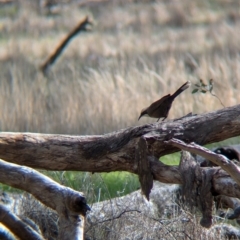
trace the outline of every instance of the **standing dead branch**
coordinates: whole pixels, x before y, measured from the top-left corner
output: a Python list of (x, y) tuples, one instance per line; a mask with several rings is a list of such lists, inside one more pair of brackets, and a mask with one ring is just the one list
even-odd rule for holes
[(182, 194), (183, 192), (183, 199), (186, 205), (191, 208), (191, 212), (194, 207), (198, 207), (202, 213), (202, 218), (200, 222), (202, 226), (207, 228), (211, 227), (212, 223), (212, 218), (213, 212), (212, 214), (213, 206), (213, 195), (211, 191), (212, 187), (212, 180), (217, 169), (211, 168), (208, 169), (200, 168), (200, 166), (192, 156), (187, 152), (183, 151), (182, 154), (179, 169), (181, 173), (183, 181)]
[(62, 40), (53, 52), (47, 59), (40, 67), (41, 71), (45, 74), (50, 66), (55, 62), (71, 39), (80, 32), (87, 31), (89, 31), (88, 26), (93, 24), (89, 21), (88, 17), (85, 17), (83, 21), (82, 19), (73, 30)]

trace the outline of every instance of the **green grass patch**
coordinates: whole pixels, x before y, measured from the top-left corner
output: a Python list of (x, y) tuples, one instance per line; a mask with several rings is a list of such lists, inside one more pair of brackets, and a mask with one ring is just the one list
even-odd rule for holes
[(14, 188), (10, 186), (0, 183), (0, 191), (4, 192), (19, 193), (22, 191), (16, 188)]
[[(203, 147), (209, 148), (207, 149), (212, 149), (218, 147), (224, 146), (235, 145), (240, 143), (240, 137), (238, 136), (239, 137), (235, 137), (227, 139), (223, 141), (210, 144), (209, 144)], [(181, 153), (179, 152), (171, 154), (167, 155), (166, 155), (160, 158), (160, 161), (167, 165), (179, 165), (181, 156)]]
[(180, 161), (181, 154), (179, 153), (181, 152), (177, 152), (172, 154), (166, 155), (160, 158), (160, 161), (167, 165), (179, 165)]
[(15, 5), (8, 5), (10, 6), (6, 6), (0, 7), (0, 18), (13, 18), (17, 16), (19, 8)]
[(62, 172), (49, 172), (44, 171), (44, 174), (48, 175), (48, 176), (61, 184), (65, 185), (79, 191), (83, 192), (87, 198), (88, 203), (91, 203), (101, 201), (112, 198), (117, 197), (123, 196), (134, 191), (138, 189), (140, 185), (139, 184), (138, 178), (136, 175), (126, 172), (97, 173), (81, 172), (68, 171)]
[(210, 144), (206, 145), (205, 147), (209, 148), (210, 149), (218, 147), (228, 146), (233, 145), (240, 144), (240, 136), (238, 136), (236, 137), (230, 138), (223, 141)]
[[(71, 188), (78, 191), (83, 192), (86, 197), (89, 204), (96, 202), (110, 199), (116, 197), (120, 197), (130, 193), (140, 188), (138, 177), (139, 176), (126, 172), (97, 173), (82, 172), (66, 171), (62, 172), (56, 171), (41, 171), (41, 172), (57, 182), (63, 185)], [(0, 183), (0, 190), (4, 192), (19, 193), (22, 191)]]

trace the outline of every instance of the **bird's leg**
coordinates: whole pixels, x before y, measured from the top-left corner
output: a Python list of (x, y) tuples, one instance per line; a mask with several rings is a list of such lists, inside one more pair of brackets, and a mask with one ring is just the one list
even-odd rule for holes
[(167, 118), (166, 117), (161, 120), (163, 121)]
[(160, 118), (156, 121), (158, 122), (160, 119)]

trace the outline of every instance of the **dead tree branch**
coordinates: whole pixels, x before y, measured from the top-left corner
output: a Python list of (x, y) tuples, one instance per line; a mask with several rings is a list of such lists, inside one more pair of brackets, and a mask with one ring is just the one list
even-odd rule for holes
[[(174, 138), (187, 142), (194, 141), (199, 144), (205, 144), (240, 135), (240, 105), (226, 108), (213, 112), (195, 116), (189, 116), (172, 121), (151, 124), (129, 128), (101, 136), (77, 136), (57, 135), (26, 133), (0, 133), (0, 158), (10, 162), (35, 168), (40, 168), (50, 170), (68, 170), (98, 172), (126, 171), (139, 174), (139, 161), (136, 161), (138, 151), (135, 147), (139, 144), (139, 139), (142, 138), (146, 147), (145, 152), (139, 155), (147, 157), (150, 164), (149, 168), (154, 179), (166, 183), (182, 183), (182, 178), (178, 166), (167, 166), (159, 161), (159, 157), (171, 153), (178, 151), (178, 149), (170, 144), (166, 144), (166, 140)], [(240, 188), (232, 178), (224, 171), (220, 169), (213, 176), (213, 187), (216, 193), (233, 197), (240, 198)], [(144, 168), (148, 168), (148, 163)], [(150, 190), (146, 188), (147, 192)]]
[(198, 145), (194, 143), (186, 144), (184, 142), (177, 139), (172, 139), (168, 141), (165, 142), (186, 151), (192, 152), (192, 153), (200, 155), (205, 158), (211, 161), (215, 164), (219, 166), (229, 174), (237, 183), (240, 187), (240, 168), (232, 161), (231, 161), (224, 156), (220, 154), (217, 154), (211, 151), (204, 147)]
[[(183, 194), (185, 195), (187, 203), (190, 204), (191, 207), (197, 205), (202, 212), (203, 216), (200, 222), (202, 226), (209, 228), (212, 224), (212, 217), (214, 186), (215, 175), (220, 169), (216, 167), (205, 168), (201, 168), (200, 165), (193, 160), (193, 157), (188, 156), (187, 152), (182, 152), (185, 153), (186, 157), (182, 157), (180, 165), (180, 171), (182, 175), (183, 183)], [(240, 171), (238, 166), (221, 154), (217, 154), (209, 150), (194, 143), (187, 144), (180, 140), (176, 139), (172, 139), (165, 142), (172, 145), (199, 155), (209, 160), (218, 165), (230, 175), (232, 179), (236, 181), (232, 186), (236, 186), (236, 183), (239, 185), (235, 188), (239, 190), (240, 183), (239, 180)], [(240, 208), (236, 206), (230, 206), (237, 203), (236, 199), (232, 199), (223, 195), (222, 199), (224, 199), (226, 204), (234, 209), (234, 214), (233, 214), (227, 218), (231, 219), (239, 218)], [(227, 183), (226, 178), (224, 183)], [(228, 188), (224, 189), (228, 191)]]
[(41, 66), (40, 68), (43, 73), (46, 74), (47, 71), (51, 64), (52, 65), (60, 55), (66, 46), (72, 38), (80, 32), (84, 31), (88, 31), (87, 26), (93, 24), (89, 21), (88, 17), (85, 17), (84, 19), (80, 21), (76, 27), (62, 40), (57, 47), (53, 52)]
[(150, 161), (148, 161), (147, 154), (147, 145), (144, 139), (140, 137), (138, 145), (136, 147), (136, 157), (139, 180), (140, 182), (143, 195), (149, 200), (149, 195), (151, 190), (153, 186), (153, 176), (151, 170)]
[(6, 207), (0, 204), (0, 222), (6, 226), (9, 229), (20, 239), (39, 240), (43, 240), (43, 237), (41, 236), (27, 224), (25, 223), (18, 217), (14, 214), (9, 211)]
[[(11, 186), (16, 188), (21, 189), (30, 193), (37, 199), (47, 206), (51, 208), (56, 211), (59, 215), (59, 232), (58, 239), (83, 239), (83, 233), (84, 217), (89, 209), (83, 194), (72, 189), (61, 185), (40, 173), (35, 170), (23, 166), (19, 166), (15, 164), (8, 163), (0, 159), (0, 182)], [(22, 239), (28, 239), (27, 237)]]
[[(61, 135), (26, 133), (18, 133), (0, 132), (0, 158), (6, 161), (39, 169), (54, 170), (69, 170), (96, 172), (127, 171), (137, 174), (137, 168), (135, 159), (136, 147), (140, 137), (144, 137), (147, 145), (149, 156), (154, 156), (158, 158), (167, 154), (179, 151), (179, 149), (169, 144), (166, 144), (165, 141), (172, 138), (176, 138), (188, 143), (193, 141), (201, 145), (220, 141), (232, 137), (240, 135), (240, 105), (222, 109), (217, 111), (195, 116), (191, 116), (171, 121), (164, 122), (132, 127), (115, 132), (103, 135), (79, 136)], [(152, 168), (157, 166), (162, 167), (161, 163), (155, 163)]]
[(183, 151), (182, 154), (179, 169), (181, 173), (183, 181), (183, 185), (182, 189), (184, 202), (189, 206), (191, 210), (197, 206), (202, 213), (202, 218), (200, 222), (202, 226), (207, 228), (211, 227), (212, 223), (212, 214), (214, 198), (211, 190), (213, 189), (212, 179), (217, 171), (217, 169), (211, 168), (208, 169), (200, 168), (200, 166), (192, 156), (189, 152)]

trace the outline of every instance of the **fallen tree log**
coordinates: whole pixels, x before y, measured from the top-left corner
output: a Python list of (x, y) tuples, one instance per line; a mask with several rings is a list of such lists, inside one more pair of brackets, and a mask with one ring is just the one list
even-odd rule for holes
[[(171, 121), (163, 122), (132, 127), (104, 135), (78, 136), (29, 133), (22, 133), (0, 132), (0, 158), (6, 161), (39, 169), (54, 170), (69, 170), (96, 172), (127, 171), (137, 174), (137, 167), (135, 159), (136, 147), (140, 138), (143, 137), (146, 141), (149, 154), (157, 158), (180, 150), (177, 148), (164, 142), (174, 137), (187, 143), (192, 142), (202, 145), (220, 141), (228, 138), (240, 135), (240, 104), (232, 107), (226, 108), (213, 112), (207, 113), (200, 115), (189, 116)], [(154, 167), (158, 166), (157, 162)], [(159, 166), (162, 167), (161, 162)]]
[[(182, 178), (178, 166), (166, 166), (158, 160), (160, 156), (175, 152), (179, 149), (165, 142), (174, 137), (187, 143), (193, 141), (202, 145), (213, 142), (240, 135), (240, 105), (235, 106), (200, 115), (190, 115), (173, 121), (163, 122), (128, 128), (119, 131), (104, 135), (96, 136), (79, 136), (57, 135), (26, 133), (0, 133), (0, 157), (6, 161), (28, 166), (34, 168), (50, 170), (68, 170), (98, 172), (126, 171), (139, 174), (139, 162), (135, 160), (138, 152), (138, 146), (140, 138), (144, 138), (146, 146), (147, 153), (144, 153), (151, 165), (144, 163), (150, 170), (154, 179), (166, 183), (173, 183), (182, 184)], [(235, 187), (236, 183), (226, 172), (219, 169), (214, 175), (214, 189), (219, 194), (240, 198), (240, 193), (239, 186)], [(146, 188), (144, 192), (149, 192)]]
[[(186, 149), (185, 143), (195, 142), (202, 145), (213, 142), (240, 135), (240, 105), (230, 107), (213, 112), (200, 115), (188, 115), (182, 118), (171, 121), (151, 124), (124, 129), (116, 132), (100, 136), (77, 136), (57, 135), (26, 133), (0, 133), (0, 157), (6, 161), (28, 166), (34, 168), (38, 168), (50, 170), (67, 170), (99, 172), (124, 171), (135, 173), (139, 175), (143, 192), (148, 199), (151, 190), (152, 180), (156, 180), (167, 183), (175, 183), (180, 184), (184, 183), (182, 169), (177, 166), (167, 166), (159, 161), (159, 157), (177, 151), (180, 145), (170, 139), (177, 138), (182, 143), (181, 148), (189, 150), (208, 158), (213, 159), (213, 154), (203, 148), (199, 152), (190, 145)], [(219, 167), (201, 169), (198, 167), (199, 174), (195, 176), (210, 176), (212, 186), (204, 190), (204, 186), (201, 191), (209, 195), (212, 200), (211, 194), (240, 198), (240, 186), (234, 180), (239, 182), (237, 174), (238, 168), (232, 163), (229, 164), (230, 168), (226, 168), (224, 160), (222, 159), (221, 166), (229, 172), (227, 173)], [(31, 193), (44, 203), (57, 211), (61, 209), (59, 202), (51, 202), (33, 189), (37, 189), (50, 194), (62, 191), (54, 191), (43, 184), (38, 184), (34, 187), (26, 182), (37, 183), (31, 171), (24, 169), (28, 173), (25, 177), (25, 182), (21, 184), (17, 182), (12, 178), (7, 178), (10, 172), (16, 174), (17, 169), (13, 171), (14, 165), (10, 164), (5, 164), (4, 171), (0, 175), (0, 182), (13, 186), (18, 187)], [(203, 226), (211, 227), (211, 211), (203, 211)], [(63, 211), (58, 214), (64, 216)], [(63, 225), (67, 224), (63, 218)], [(74, 233), (74, 227), (70, 232)], [(210, 209), (212, 205), (206, 208)], [(206, 180), (203, 184), (207, 184)]]

